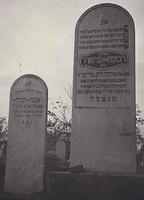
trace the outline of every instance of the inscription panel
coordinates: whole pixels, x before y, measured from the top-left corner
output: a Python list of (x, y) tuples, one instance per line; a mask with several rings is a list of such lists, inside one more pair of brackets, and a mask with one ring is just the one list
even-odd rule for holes
[[(91, 15), (85, 15), (84, 19), (80, 20), (76, 28), (76, 48), (75, 48), (77, 56), (75, 60), (75, 71), (74, 71), (76, 78), (74, 83), (75, 91), (75, 107), (108, 107), (112, 106), (117, 107), (129, 107), (130, 103), (128, 99), (133, 99), (134, 77), (133, 62), (134, 64), (134, 57), (128, 55), (134, 54), (134, 43), (130, 41), (133, 36), (134, 38), (134, 31), (129, 24), (129, 19), (125, 17), (122, 13), (114, 13), (115, 11), (109, 6), (107, 6), (107, 9), (97, 9), (97, 14), (94, 9), (91, 11)], [(114, 15), (121, 19), (116, 24), (116, 19)]]

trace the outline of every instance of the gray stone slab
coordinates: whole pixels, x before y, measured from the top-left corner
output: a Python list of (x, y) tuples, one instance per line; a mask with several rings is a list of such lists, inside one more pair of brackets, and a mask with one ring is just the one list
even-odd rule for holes
[(9, 122), (8, 127), (8, 142), (6, 160), (6, 165), (5, 188), (5, 192), (16, 194), (31, 195), (39, 193), (43, 191), (44, 175), (44, 161), (45, 143), (45, 139), (47, 116), (47, 107), (48, 93), (46, 85), (42, 79), (34, 75), (24, 75), (16, 80), (11, 87), (10, 96)]
[(129, 13), (122, 7), (112, 4), (101, 4), (88, 9), (80, 18), (77, 24), (75, 34), (75, 51), (74, 62), (73, 95), (72, 132), (71, 159), (71, 166), (82, 164), (87, 168), (93, 169), (97, 171), (125, 173), (132, 173), (136, 171), (136, 150), (135, 127), (135, 33), (133, 20)]

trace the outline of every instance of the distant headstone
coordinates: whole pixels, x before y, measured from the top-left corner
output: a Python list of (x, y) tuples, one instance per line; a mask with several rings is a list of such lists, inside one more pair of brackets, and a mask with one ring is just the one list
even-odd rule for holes
[(47, 113), (47, 106), (48, 94), (46, 85), (42, 79), (34, 75), (24, 75), (16, 80), (11, 87), (10, 96), (9, 124), (8, 125), (8, 141), (6, 161), (5, 191), (9, 193), (27, 195), (31, 195), (39, 193), (43, 191), (44, 175), (44, 163), (45, 141), (46, 125)]
[(78, 21), (76, 28), (75, 37), (74, 77), (73, 102), (72, 131), (71, 160), (71, 166), (82, 164), (87, 168), (102, 172), (132, 173), (136, 172), (136, 149), (135, 126), (135, 38), (134, 23), (132, 18), (128, 12), (122, 7), (112, 4), (100, 4), (89, 9), (82, 15)]
[(65, 146), (65, 142), (63, 141), (59, 141), (61, 142), (57, 142), (56, 147), (56, 153), (58, 157), (63, 159), (64, 161), (65, 159), (65, 151), (66, 153)]

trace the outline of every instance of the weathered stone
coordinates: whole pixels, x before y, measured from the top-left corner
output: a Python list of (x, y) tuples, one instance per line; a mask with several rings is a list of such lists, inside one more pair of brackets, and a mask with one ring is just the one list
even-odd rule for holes
[(43, 191), (44, 175), (44, 161), (45, 143), (45, 139), (47, 116), (47, 106), (48, 94), (47, 87), (43, 80), (38, 77), (34, 75), (24, 75), (15, 81), (11, 88), (10, 95), (10, 108), (9, 113), (8, 136), (8, 141), (6, 163), (5, 191), (5, 192), (18, 194), (31, 195), (42, 192)]
[(81, 16), (77, 23), (75, 35), (75, 47), (74, 70), (73, 108), (72, 125), (71, 166), (83, 164), (84, 167), (93, 169), (97, 171), (125, 173), (131, 173), (136, 172), (136, 150), (135, 127), (135, 40), (134, 23), (132, 18), (128, 12), (122, 7), (112, 4), (100, 4), (89, 9)]

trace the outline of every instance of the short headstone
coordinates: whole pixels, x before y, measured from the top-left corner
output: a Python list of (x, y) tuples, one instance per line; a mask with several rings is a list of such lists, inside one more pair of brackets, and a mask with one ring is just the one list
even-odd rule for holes
[(132, 173), (136, 173), (136, 149), (135, 126), (135, 38), (134, 23), (132, 18), (128, 12), (123, 8), (117, 5), (111, 4), (101, 4), (88, 9), (80, 18), (77, 24), (75, 34), (75, 46), (73, 90), (73, 104), (72, 127), (71, 161), (71, 166), (83, 164), (85, 168), (89, 168), (101, 172)]
[(44, 177), (44, 161), (45, 143), (45, 139), (47, 116), (47, 109), (48, 91), (46, 85), (42, 79), (34, 75), (29, 74), (20, 77), (14, 82), (11, 88), (10, 95), (9, 121), (8, 126), (8, 142), (6, 160), (6, 165), (5, 188), (5, 192), (9, 193), (27, 195), (32, 195), (40, 193), (43, 191)]

